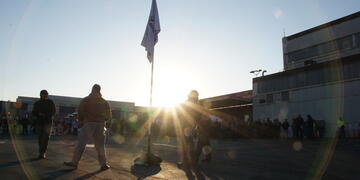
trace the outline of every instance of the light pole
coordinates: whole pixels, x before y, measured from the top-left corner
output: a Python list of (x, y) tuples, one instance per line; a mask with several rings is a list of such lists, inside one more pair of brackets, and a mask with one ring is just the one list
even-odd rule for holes
[(253, 70), (249, 72), (253, 74), (257, 77), (258, 75), (262, 70), (260, 69), (258, 70)]
[(264, 76), (264, 73), (268, 71), (267, 70), (263, 70), (262, 72), (262, 76)]
[(265, 72), (267, 72), (267, 70), (257, 69), (259, 70), (253, 70), (249, 72), (253, 74), (257, 77), (259, 74), (260, 73), (262, 72), (262, 76), (264, 76)]

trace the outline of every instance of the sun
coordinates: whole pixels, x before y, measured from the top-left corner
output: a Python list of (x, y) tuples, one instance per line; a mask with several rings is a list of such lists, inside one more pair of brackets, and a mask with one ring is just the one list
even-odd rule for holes
[(176, 69), (164, 68), (168, 70), (159, 71), (157, 75), (154, 79), (154, 87), (153, 102), (154, 106), (163, 107), (170, 107), (183, 102), (186, 100), (187, 95), (191, 89), (194, 89), (193, 85), (194, 85), (193, 79), (192, 79), (187, 75), (183, 75), (187, 73), (182, 72), (182, 73), (178, 70), (180, 69)]

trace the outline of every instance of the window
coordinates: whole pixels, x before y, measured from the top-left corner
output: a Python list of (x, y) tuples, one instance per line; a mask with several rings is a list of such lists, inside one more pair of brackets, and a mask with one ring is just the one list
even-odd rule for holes
[(344, 50), (351, 49), (352, 47), (352, 36), (347, 36), (347, 37), (339, 39), (338, 41), (337, 39), (337, 43), (339, 50)]
[[(353, 44), (352, 40), (353, 36), (351, 35), (336, 40), (327, 42), (303, 49), (288, 53), (289, 62), (293, 61), (295, 62), (301, 60), (307, 59), (313, 57), (324, 55), (331, 52), (339, 50), (346, 50), (351, 49), (353, 48)], [(360, 33), (356, 33), (358, 34), (355, 34), (355, 43), (357, 47), (360, 47)]]
[(322, 73), (321, 69), (312, 69), (314, 70), (310, 70), (306, 72), (306, 85), (312, 85), (319, 84), (323, 82), (323, 71)]
[(267, 103), (273, 103), (273, 94), (267, 94), (266, 99), (267, 99)]
[(355, 47), (360, 47), (360, 33), (356, 33), (358, 34), (355, 34)]
[(296, 79), (295, 84), (296, 82), (296, 87), (302, 87), (306, 84), (305, 83), (306, 78), (305, 80), (306, 77), (304, 72), (299, 72), (301, 73), (296, 74)]
[(331, 42), (328, 42), (321, 44), (318, 45), (319, 55), (325, 54), (336, 50), (337, 49), (336, 47), (336, 43), (333, 41), (329, 41)]
[(316, 56), (317, 56), (321, 54), (323, 50), (320, 49), (319, 45), (310, 47), (304, 49), (289, 53), (288, 55), (289, 61), (296, 61), (310, 58)]
[(288, 76), (289, 88), (295, 88), (296, 86), (296, 74), (291, 74)]
[(273, 91), (273, 89), (272, 80), (266, 80), (268, 81), (264, 81), (262, 82), (263, 86), (263, 90), (266, 92)]
[(330, 67), (325, 67), (327, 68), (323, 68), (324, 80), (323, 84), (324, 83), (327, 83), (332, 81), (333, 77), (334, 73), (333, 75), (332, 68)]
[[(257, 82), (259, 88), (258, 91), (260, 93), (268, 93), (276, 91), (284, 91), (289, 89), (300, 88), (302, 87), (328, 83), (356, 78), (360, 78), (360, 61), (345, 61), (344, 64), (334, 63), (324, 65), (320, 65), (316, 68), (311, 68), (284, 74), (280, 76), (273, 77), (270, 79), (265, 79)], [(266, 102), (270, 103), (280, 99), (283, 100), (287, 95), (285, 94), (278, 98), (274, 94), (270, 94), (265, 98)]]
[(343, 67), (344, 79), (349, 79), (356, 78), (360, 77), (360, 73), (359, 68), (360, 70), (360, 62), (358, 61), (354, 63), (345, 64)]
[(265, 99), (259, 99), (259, 103), (262, 104), (266, 102)]
[(278, 78), (277, 79), (277, 91), (281, 90), (289, 88), (288, 87), (287, 78), (286, 76), (282, 76)]
[(289, 91), (283, 91), (285, 92), (281, 92), (281, 101), (285, 101), (285, 102), (289, 101)]
[(304, 50), (301, 50), (289, 53), (288, 55), (289, 61), (297, 61), (303, 59), (308, 58), (308, 54), (307, 50), (308, 51), (307, 49), (302, 49)]

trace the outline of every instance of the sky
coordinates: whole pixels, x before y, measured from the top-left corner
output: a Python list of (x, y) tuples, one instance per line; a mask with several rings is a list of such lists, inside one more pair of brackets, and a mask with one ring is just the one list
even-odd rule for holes
[[(15, 101), (18, 96), (38, 97), (40, 90), (45, 89), (52, 95), (83, 97), (88, 95), (94, 83), (101, 84), (103, 97), (108, 100), (133, 102), (139, 106), (149, 106), (151, 66), (146, 57), (145, 49), (140, 45), (145, 29), (151, 6), (151, 0), (18, 0), (0, 0), (0, 100), (8, 100)], [(166, 106), (183, 102), (191, 89), (199, 90), (200, 98), (217, 96), (252, 89), (252, 79), (254, 75), (248, 72), (257, 69), (265, 69), (269, 75), (283, 70), (281, 38), (288, 36), (359, 11), (360, 0), (304, 0), (300, 1), (280, 0), (157, 0), (161, 29), (155, 49), (153, 104), (157, 106)]]

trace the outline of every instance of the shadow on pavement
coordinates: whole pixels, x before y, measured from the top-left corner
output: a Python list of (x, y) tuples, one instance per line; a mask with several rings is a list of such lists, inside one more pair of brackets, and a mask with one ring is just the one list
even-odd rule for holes
[(63, 169), (61, 170), (53, 171), (46, 174), (47, 176), (44, 178), (42, 179), (46, 180), (55, 179), (60, 176), (65, 175), (63, 174), (68, 173), (74, 171), (73, 169)]
[(186, 176), (188, 180), (203, 180), (207, 179), (214, 180), (218, 180), (223, 179), (213, 174), (215, 173), (210, 169), (203, 168), (199, 166), (200, 167), (188, 168), (182, 168), (182, 169), (185, 173)]
[(97, 170), (97, 171), (90, 173), (86, 174), (75, 179), (76, 180), (84, 180), (88, 179), (97, 174), (104, 171), (100, 170)]
[(188, 179), (189, 180), (195, 180), (195, 176), (193, 174), (191, 169), (189, 168), (183, 168), (185, 169), (181, 169), (185, 172), (185, 174)]
[(139, 179), (137, 180), (141, 180), (146, 178), (146, 177), (154, 175), (160, 172), (161, 171), (161, 167), (159, 166), (145, 166), (133, 165), (131, 168), (131, 173)]
[[(0, 165), (0, 168), (3, 168), (11, 166), (20, 164), (20, 161), (14, 161), (10, 162), (2, 163)], [(29, 158), (31, 159), (23, 160), (23, 162), (31, 162), (39, 160), (38, 158)]]
[[(214, 169), (203, 168), (205, 167), (200, 167), (196, 169), (195, 168), (194, 172), (196, 176), (199, 180), (204, 179), (204, 180), (207, 179), (216, 180), (225, 179), (227, 178), (218, 178), (220, 177), (216, 175), (216, 171), (212, 170)], [(208, 178), (205, 178), (206, 177)]]

